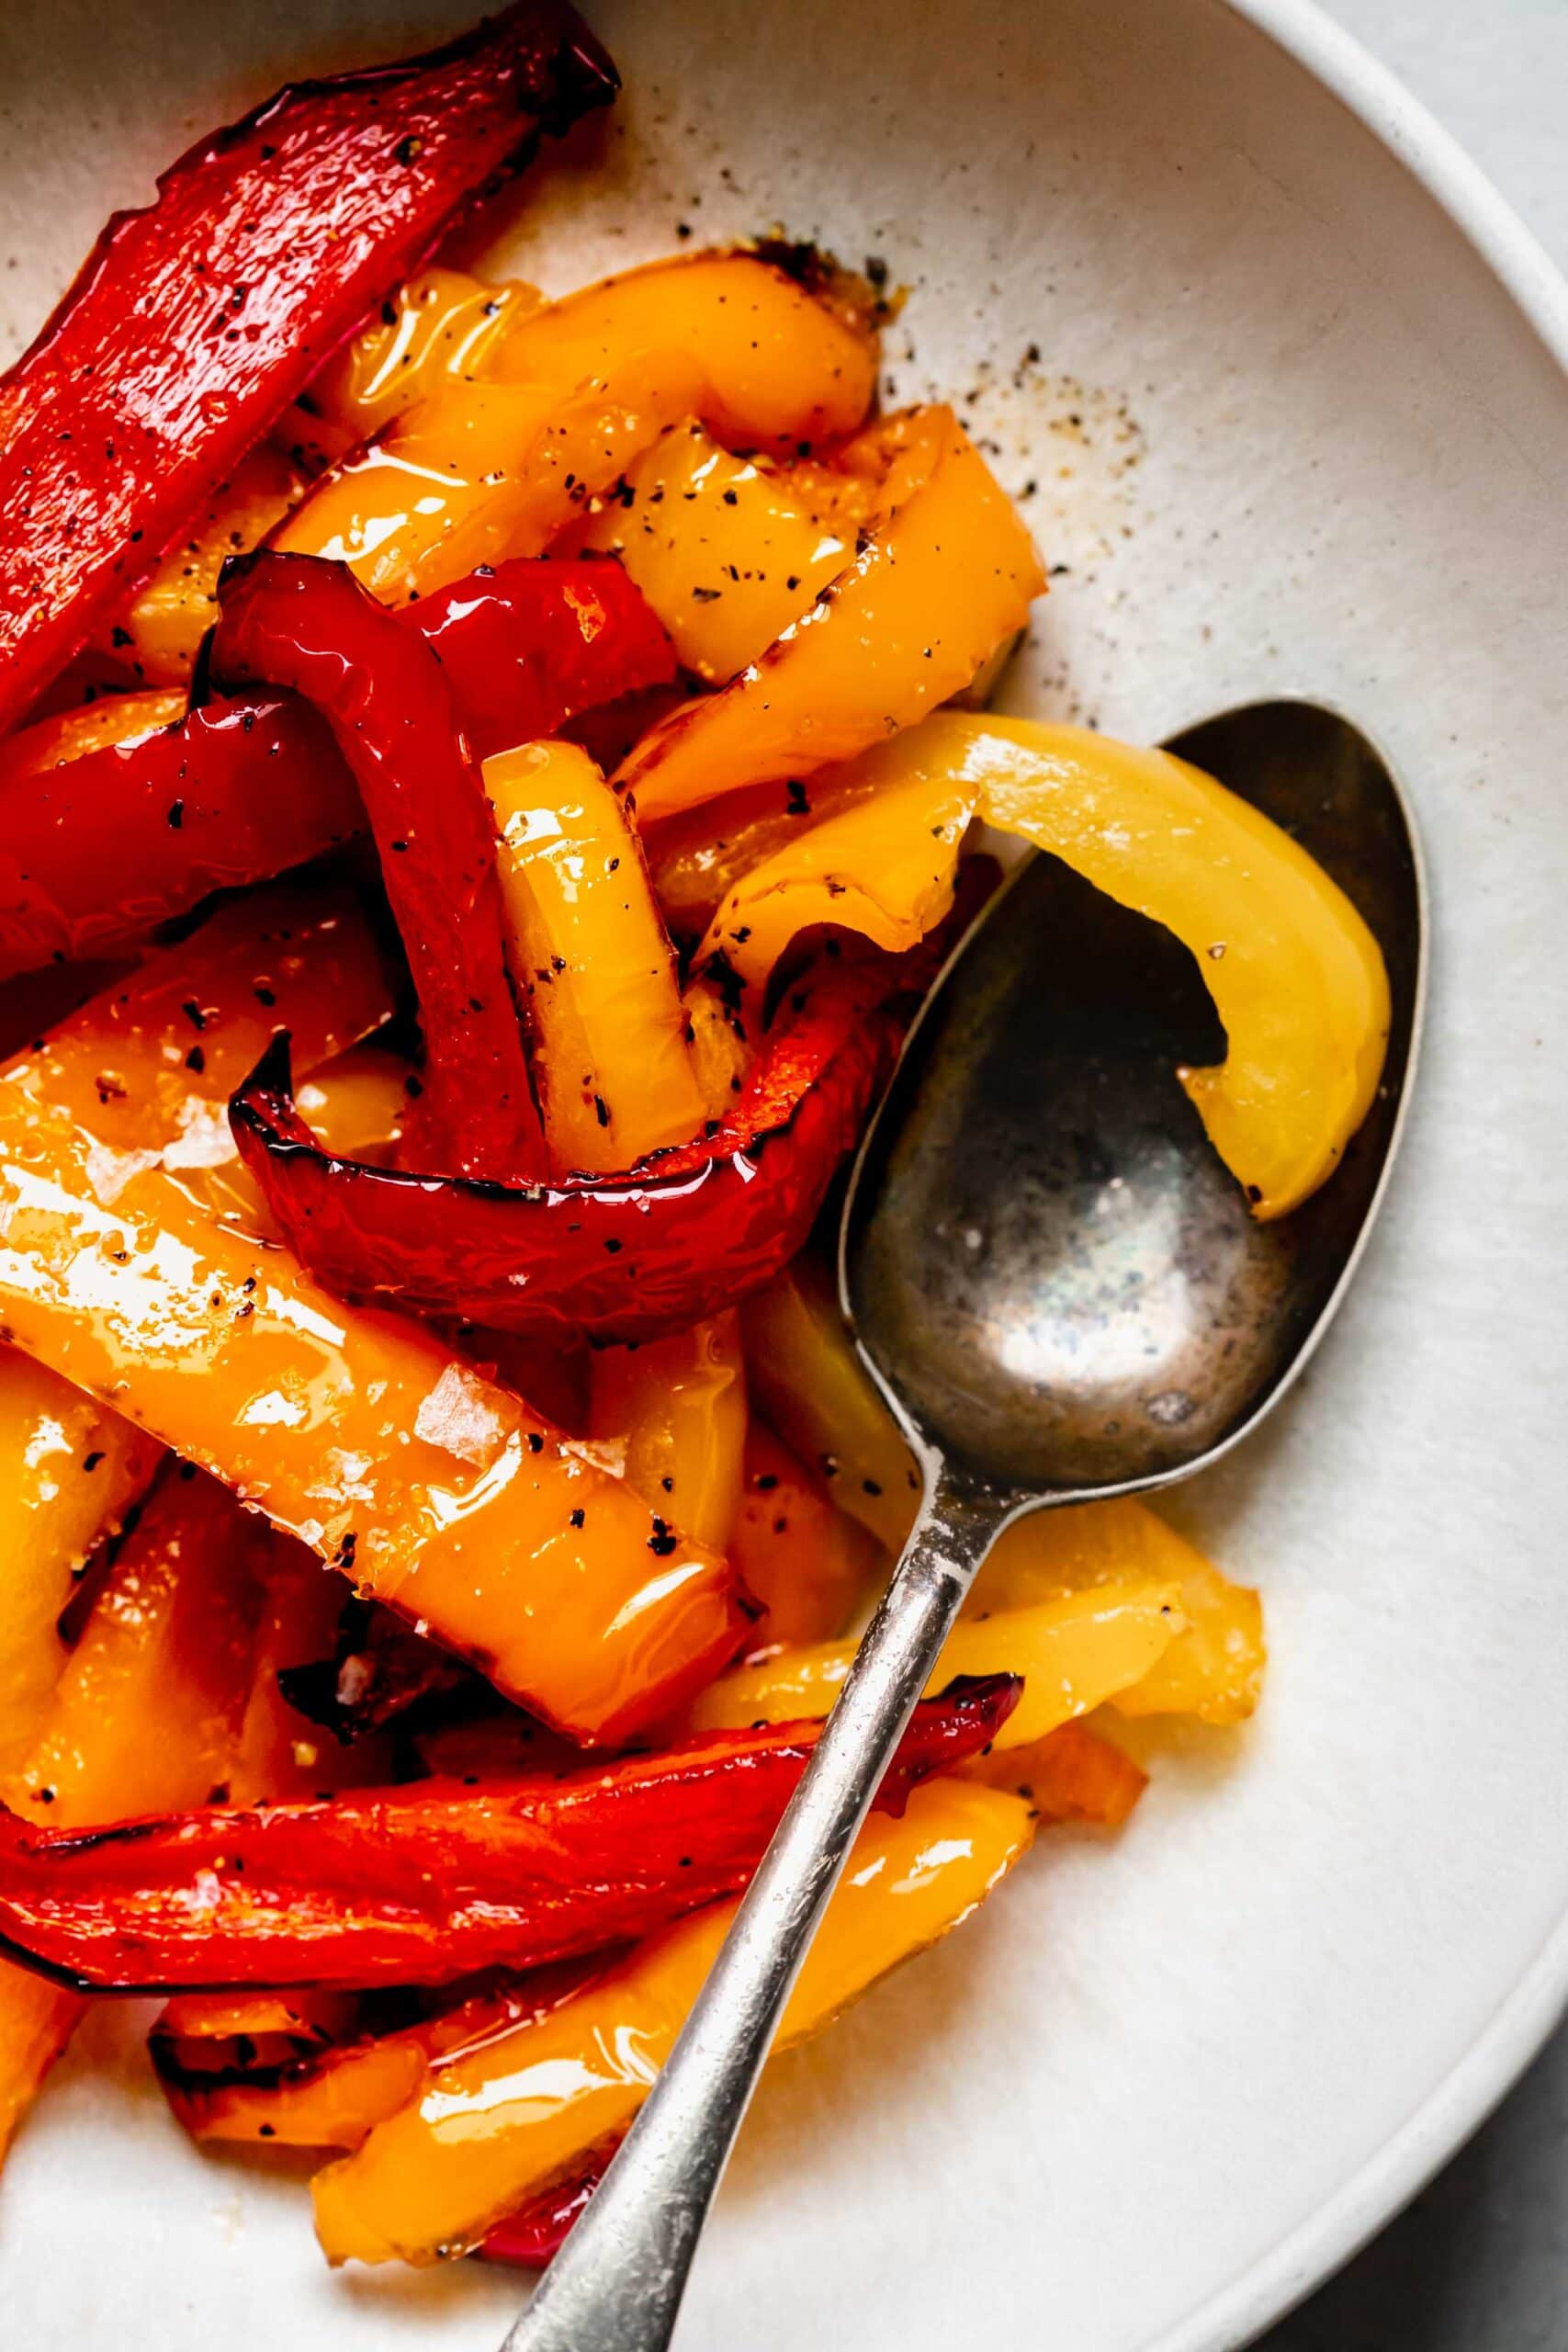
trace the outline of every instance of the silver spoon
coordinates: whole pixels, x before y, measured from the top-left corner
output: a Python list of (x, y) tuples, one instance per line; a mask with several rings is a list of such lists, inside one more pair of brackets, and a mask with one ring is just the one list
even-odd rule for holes
[(1408, 1097), (1424, 993), (1426, 910), (1415, 830), (1393, 775), (1365, 738), (1336, 714), (1302, 701), (1247, 707), (1194, 729), (1170, 745), (1256, 803), (1300, 839), (1355, 899), (1383, 948), (1393, 989), (1393, 1024), (1381, 1094), (1331, 1182), (1287, 1220), (1259, 1226), (1208, 1142), (1174, 1069), (1219, 1061), (1225, 1045), (1195, 962), (1168, 934), (1102, 897), (1049, 856), (1032, 856), (979, 917), (926, 1002), (854, 1170), (840, 1232), (840, 1287), (859, 1347), (924, 1470), (924, 1506), (821, 1738), (682, 2034), (624, 2146), (506, 2343), (505, 2352), (665, 2352), (700, 2231), (794, 1980), (888, 1759), (980, 1564), (1003, 1526), (1033, 1510), (1160, 1487), (1213, 1463), (1255, 1428), (1298, 1374), (1343, 1297), (1385, 1189)]

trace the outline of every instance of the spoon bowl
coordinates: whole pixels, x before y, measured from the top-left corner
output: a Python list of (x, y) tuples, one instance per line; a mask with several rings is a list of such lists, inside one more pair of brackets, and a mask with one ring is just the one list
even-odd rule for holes
[(1423, 988), (1421, 871), (1408, 815), (1391, 771), (1361, 733), (1338, 715), (1302, 701), (1251, 705), (1196, 728), (1168, 746), (1258, 805), (1302, 842), (1350, 896), (1384, 948), (1393, 1014), (1382, 1088), (1332, 1181), (1289, 1217), (1260, 1224), (1211, 1145), (1177, 1071), (1222, 1061), (1226, 1044), (1198, 962), (1168, 932), (1101, 895), (1051, 855), (1032, 854), (971, 926), (912, 1028), (894, 1082), (859, 1157), (841, 1232), (842, 1295), (864, 1358), (916, 1437), (945, 1456), (949, 1476), (1016, 1490), (1019, 1503), (1077, 1500), (1146, 1488), (1194, 1471), (1253, 1428), (1299, 1371), (1338, 1304), (1382, 1193), (1407, 1091)]

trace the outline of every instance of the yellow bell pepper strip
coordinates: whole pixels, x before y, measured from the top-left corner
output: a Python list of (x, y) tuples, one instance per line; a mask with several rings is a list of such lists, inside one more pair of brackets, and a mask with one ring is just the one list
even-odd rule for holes
[(344, 1307), (302, 1273), (288, 1251), (260, 1249), (212, 1223), (164, 1170), (141, 1169), (104, 1201), (94, 1182), (93, 1146), (68, 1117), (40, 1103), (14, 1077), (0, 1083), (0, 1320), (15, 1342), (197, 1460), (401, 1614), (426, 1623), (444, 1645), (482, 1663), (499, 1685), (581, 1740), (616, 1740), (671, 1710), (734, 1651), (743, 1624), (733, 1579), (722, 1562), (681, 1538), (623, 1484), (587, 1463), (511, 1393), (493, 1386), (414, 1327)]
[(742, 1306), (748, 1379), (758, 1408), (802, 1462), (818, 1472), (837, 1506), (859, 1521), (892, 1555), (902, 1550), (920, 1503), (921, 1482), (916, 1461), (850, 1340), (831, 1279), (817, 1259), (803, 1254)]
[(745, 1440), (743, 1495), (728, 1553), (748, 1592), (763, 1611), (750, 1649), (751, 1661), (784, 1648), (835, 1639), (876, 1593), (884, 1580), (885, 1555), (867, 1531), (838, 1508), (822, 1483), (806, 1469), (765, 1424), (752, 1420)]
[(502, 336), (542, 299), (536, 288), (518, 281), (488, 282), (468, 271), (435, 264), (412, 276), (383, 305), (376, 319), (328, 360), (275, 430), (275, 438), (311, 463), (332, 463), (378, 435), (413, 406), (439, 393), (450, 382), (482, 376)]
[(704, 975), (689, 980), (682, 1001), (689, 1026), (692, 1064), (705, 1119), (721, 1123), (732, 1111), (736, 1099), (743, 1093), (751, 1058), (746, 1026), (731, 999), (731, 993)]
[[(1025, 1747), (1140, 1681), (1186, 1626), (1177, 1583), (1145, 1580), (1102, 1586), (1043, 1603), (960, 1621), (943, 1648), (927, 1690), (942, 1689), (955, 1678), (1010, 1672), (1024, 1678), (1021, 1702), (994, 1737), (997, 1748)], [(802, 1719), (829, 1713), (853, 1661), (856, 1645), (840, 1641), (785, 1649), (725, 1673), (696, 1696), (684, 1721), (694, 1730)]]
[(732, 1308), (707, 1318), (681, 1334), (594, 1352), (589, 1433), (598, 1444), (624, 1447), (626, 1477), (631, 1486), (715, 1552), (729, 1553), (740, 1501), (748, 1417), (739, 1315)]
[(380, 602), (401, 605), (428, 595), (483, 566), (542, 554), (591, 498), (609, 491), (635, 458), (691, 408), (701, 382), (694, 363), (678, 355), (659, 355), (622, 380), (590, 379), (580, 384), (459, 383), (414, 409), (380, 440), (350, 457), (325, 477), (282, 526), (275, 544), (286, 552), (318, 555), (344, 562)]
[(76, 1575), (99, 1540), (116, 1530), (152, 1476), (161, 1451), (153, 1441), (41, 1365), (9, 1349), (0, 1351), (0, 1779), (20, 1765), (37, 1735), (38, 1724), (67, 1656), (56, 1628)]
[(778, 266), (745, 252), (714, 252), (655, 262), (587, 287), (531, 314), (509, 333), (491, 367), (499, 379), (567, 388), (594, 377), (630, 378), (662, 355), (676, 354), (700, 370), (701, 390), (689, 406), (728, 447), (793, 454), (801, 444), (832, 443), (857, 430), (873, 402), (877, 368), (876, 339), (867, 327), (822, 302)]
[(1000, 642), (1021, 628), (1045, 578), (1028, 532), (951, 410), (919, 411), (887, 481), (888, 512), (849, 564), (764, 653), (720, 693), (672, 715), (641, 741), (615, 777), (617, 788), (633, 793), (645, 823), (747, 786), (806, 775), (827, 764), (847, 761), (915, 721), (966, 684)]
[(1189, 1713), (1210, 1724), (1231, 1724), (1247, 1718), (1258, 1705), (1267, 1662), (1261, 1595), (1227, 1578), (1168, 1523), (1134, 1498), (1126, 1498), (1031, 1515), (1005, 1532), (980, 1572), (964, 1609), (968, 1616), (1027, 1608), (1059, 1596), (1145, 1577), (1176, 1584), (1187, 1626), (1140, 1681), (1116, 1694), (1112, 1703), (1122, 1716)]
[(245, 457), (229, 481), (213, 490), (202, 511), (101, 636), (100, 646), (149, 686), (189, 684), (200, 643), (218, 617), (217, 587), (219, 573), (227, 559), (257, 547), (299, 501), (306, 487), (305, 477), (295, 461), (272, 444), (261, 443)]
[[(229, 1496), (207, 1480), (186, 1480), (176, 1473), (161, 1481), (117, 1560), (55, 1691), (27, 1764), (4, 1782), (5, 1796), (20, 1810), (67, 1827), (118, 1818), (140, 1806), (187, 1806), (206, 1802), (228, 1768), (247, 1685), (254, 1591), (243, 1570), (243, 1520)], [(0, 1962), (0, 2156), (81, 2015), (80, 1996), (8, 1962)]]
[(429, 2068), (447, 2052), (541, 2018), (604, 1971), (604, 1959), (572, 1961), (529, 1972), (395, 2030), (343, 2037), (273, 2068), (254, 2064), (220, 2072), (193, 2064), (192, 2036), (180, 2030), (193, 2007), (229, 2006), (225, 1996), (181, 1996), (168, 2003), (149, 2037), (150, 2054), (173, 2113), (197, 2141), (353, 2151), (375, 2125), (398, 2112), (419, 2093)]
[(693, 1063), (672, 950), (652, 898), (637, 839), (626, 809), (582, 750), (560, 741), (526, 744), (487, 760), (482, 773), (500, 842), (498, 863), (511, 971), (532, 1033), (533, 1069), (551, 1164), (557, 1173), (607, 1174), (630, 1168), (666, 1145), (686, 1142), (701, 1130), (705, 1114)]
[[(449, 2053), (430, 2074), (421, 2097), (371, 2132), (356, 2154), (326, 2168), (313, 2183), (318, 2234), (330, 2260), (430, 2262), (468, 2253), (495, 2222), (630, 2122), (670, 2051), (734, 1915), (734, 1903), (716, 1905), (647, 1944), (544, 2018)], [(1033, 1828), (1025, 1802), (992, 1790), (942, 1780), (914, 1792), (902, 1820), (875, 1819), (862, 1832), (786, 2007), (773, 2047), (783, 2051), (819, 2029), (891, 1967), (936, 1939), (971, 1913), (1028, 1849)]]
[(580, 544), (617, 557), (671, 634), (684, 668), (711, 684), (724, 684), (761, 655), (852, 558), (854, 539), (825, 526), (794, 496), (791, 474), (757, 458), (733, 457), (694, 420), (686, 420), (632, 463), (580, 536)]
[(872, 786), (856, 782), (856, 763), (844, 768), (825, 770), (807, 781), (793, 777), (734, 792), (717, 802), (705, 802), (642, 829), (644, 850), (660, 910), (673, 936), (694, 949), (730, 893), (750, 876), (827, 819), (870, 797)]
[(1215, 1148), (1264, 1219), (1289, 1212), (1326, 1179), (1370, 1107), (1381, 1073), (1390, 1023), (1387, 978), (1377, 942), (1348, 899), (1303, 849), (1263, 814), (1201, 772), (1165, 752), (1125, 747), (1089, 730), (1031, 721), (942, 714), (858, 762), (853, 781), (871, 792), (779, 850), (730, 890), (708, 936), (740, 978), (759, 989), (796, 929), (825, 921), (863, 930), (882, 946), (904, 947), (946, 911), (964, 825), (971, 814), (1052, 853), (1111, 898), (1163, 924), (1190, 949), (1228, 1036), (1224, 1062), (1180, 1073)]
[(1147, 1775), (1131, 1757), (1080, 1721), (1066, 1723), (1031, 1747), (997, 1751), (971, 1759), (957, 1770), (963, 1778), (1014, 1792), (1031, 1804), (1038, 1820), (1050, 1826), (1067, 1822), (1117, 1828), (1129, 1817), (1147, 1784)]

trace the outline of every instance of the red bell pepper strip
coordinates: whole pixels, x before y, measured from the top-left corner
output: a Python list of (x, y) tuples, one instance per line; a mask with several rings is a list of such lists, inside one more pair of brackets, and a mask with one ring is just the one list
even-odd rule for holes
[(562, 130), (616, 89), (615, 69), (565, 0), (526, 0), (429, 56), (286, 89), (242, 121), (200, 141), (163, 175), (152, 205), (112, 218), (87, 263), (29, 349), (0, 382), (0, 725), (13, 718), (148, 571), (333, 349), (429, 251), (459, 202), (502, 169), (525, 161), (541, 130)]
[[(28, 1965), (74, 1987), (121, 1992), (305, 1984), (354, 1987), (450, 1982), (488, 1967), (528, 1968), (644, 1935), (684, 1911), (735, 1891), (750, 1877), (800, 1778), (821, 1727), (814, 1723), (704, 1736), (660, 1755), (634, 1757), (571, 1773), (469, 1788), (450, 1780), (343, 1792), (331, 1799), (158, 1816), (92, 1831), (52, 1830), (0, 1810), (0, 1943)], [(983, 1749), (1018, 1701), (1019, 1679), (998, 1676), (962, 1683), (918, 1707), (877, 1797), (882, 1807), (900, 1812), (911, 1786)]]
[(676, 675), (675, 650), (652, 609), (626, 573), (613, 560), (520, 559), (477, 571), (399, 613), (438, 653), (477, 757), (552, 734), (569, 718), (611, 698), (670, 683)]
[(342, 1295), (434, 1317), (455, 1316), (539, 1339), (641, 1340), (689, 1325), (764, 1285), (803, 1245), (836, 1167), (854, 1146), (895, 1057), (899, 1027), (883, 1001), (906, 976), (906, 959), (872, 956), (825, 962), (795, 990), (733, 1112), (708, 1136), (653, 1155), (623, 1176), (564, 1178), (551, 1184), (518, 1185), (415, 1176), (332, 1157), (318, 1144), (294, 1106), (287, 1035), (280, 1034), (230, 1104), (231, 1131), (280, 1231), (312, 1273)]
[(309, 859), (356, 831), (364, 823), (357, 795), (328, 729), (294, 696), (265, 693), (197, 710), (178, 725), (126, 748), (112, 744), (39, 775), (19, 775), (0, 786), (0, 977), (117, 948), (196, 904), (214, 888), (241, 886)]
[(580, 2166), (551, 2184), (488, 2232), (479, 2250), (484, 2258), (531, 2271), (543, 2271), (557, 2254), (607, 2170), (619, 2144), (618, 2140), (588, 2156)]
[[(0, 979), (48, 962), (108, 951), (188, 910), (211, 890), (265, 879), (325, 850), (364, 823), (358, 794), (329, 729), (294, 695), (254, 692), (194, 712), (175, 727), (126, 746), (108, 745), (46, 772), (0, 775)], [(593, 707), (672, 678), (675, 656), (655, 616), (627, 575), (615, 563), (517, 559), (397, 611), (398, 621), (434, 645), (470, 739), (480, 751), (545, 736)]]
[(288, 686), (313, 704), (329, 724), (359, 787), (419, 1001), (428, 1061), (423, 1113), (445, 1162), (464, 1175), (511, 1178), (536, 1173), (544, 1163), (542, 1135), (529, 1084), (523, 1035), (506, 969), (493, 820), (479, 770), (463, 735), (440, 661), (364, 589), (345, 566), (313, 557), (264, 553), (234, 560), (220, 582), (220, 616), (212, 643), (212, 672), (220, 680)]

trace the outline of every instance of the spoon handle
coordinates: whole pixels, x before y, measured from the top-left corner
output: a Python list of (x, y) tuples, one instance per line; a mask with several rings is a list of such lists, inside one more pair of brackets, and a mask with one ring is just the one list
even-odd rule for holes
[(672, 2052), (621, 2149), (502, 2352), (665, 2352), (672, 2335), (699, 2233), (795, 1980), (885, 1770), (1006, 1510), (983, 1509), (940, 1476), (863, 1641), (832, 1713)]

